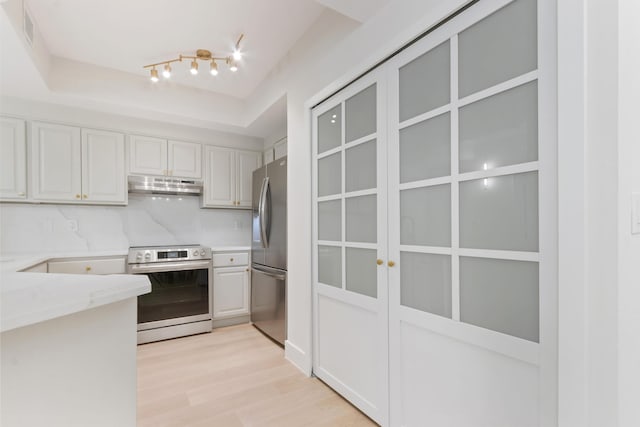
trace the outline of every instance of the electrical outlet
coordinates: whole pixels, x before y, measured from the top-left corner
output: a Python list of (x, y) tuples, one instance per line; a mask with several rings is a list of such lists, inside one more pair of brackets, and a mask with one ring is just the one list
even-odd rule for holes
[(78, 231), (78, 223), (76, 219), (70, 219), (66, 221), (68, 231), (72, 231), (74, 232)]

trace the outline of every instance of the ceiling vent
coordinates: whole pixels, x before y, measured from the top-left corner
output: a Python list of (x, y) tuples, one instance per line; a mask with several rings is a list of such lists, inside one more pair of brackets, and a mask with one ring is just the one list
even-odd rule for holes
[(33, 46), (35, 28), (34, 26), (34, 22), (25, 4), (24, 11), (24, 25), (23, 27), (25, 36), (27, 41), (30, 46)]

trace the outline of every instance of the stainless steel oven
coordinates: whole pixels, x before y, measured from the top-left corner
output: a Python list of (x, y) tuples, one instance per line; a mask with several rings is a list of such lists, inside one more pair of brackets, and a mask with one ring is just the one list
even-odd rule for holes
[(212, 331), (212, 291), (213, 275), (211, 253), (210, 249), (196, 245), (185, 245), (183, 246), (146, 247), (134, 247), (129, 249), (128, 264), (128, 273), (147, 275), (151, 283), (152, 292), (138, 297), (138, 344)]

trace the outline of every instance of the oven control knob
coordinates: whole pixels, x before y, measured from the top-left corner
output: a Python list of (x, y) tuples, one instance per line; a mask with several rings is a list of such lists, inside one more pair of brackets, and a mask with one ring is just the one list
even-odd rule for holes
[(201, 256), (205, 256), (205, 252), (206, 253), (204, 249), (202, 249), (201, 251), (200, 249), (200, 254)]
[(151, 254), (150, 252), (146, 252), (144, 257), (145, 257), (146, 260), (149, 260), (151, 258)]
[(138, 252), (136, 255), (136, 260), (141, 260), (143, 256), (141, 252)]
[(199, 254), (199, 253), (197, 249), (193, 251), (193, 256), (198, 256)]

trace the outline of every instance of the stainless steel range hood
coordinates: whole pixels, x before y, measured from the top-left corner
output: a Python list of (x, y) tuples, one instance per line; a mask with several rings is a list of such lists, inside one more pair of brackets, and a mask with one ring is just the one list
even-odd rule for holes
[(202, 181), (183, 179), (144, 176), (129, 176), (128, 181), (128, 189), (130, 193), (159, 194), (182, 195), (201, 195), (203, 186)]

